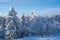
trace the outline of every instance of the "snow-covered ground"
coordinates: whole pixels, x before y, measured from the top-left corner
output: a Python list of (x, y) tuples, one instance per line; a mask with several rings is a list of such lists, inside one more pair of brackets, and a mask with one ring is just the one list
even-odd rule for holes
[(24, 37), (26, 38), (14, 39), (17, 40), (60, 40), (60, 37)]

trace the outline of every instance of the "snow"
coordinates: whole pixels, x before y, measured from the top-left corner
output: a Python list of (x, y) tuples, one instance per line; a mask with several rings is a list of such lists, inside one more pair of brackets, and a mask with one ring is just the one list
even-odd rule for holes
[[(23, 15), (19, 17), (14, 9), (14, 8), (11, 8), (8, 14), (8, 16), (4, 17), (2, 15), (0, 16), (0, 33), (1, 35), (0, 35), (0, 39), (8, 39), (9, 40), (9, 37), (10, 39), (18, 39), (21, 38), (21, 40), (24, 40), (25, 39), (25, 40), (40, 40), (41, 39), (41, 40), (46, 40), (47, 39), (47, 40), (50, 40), (51, 39), (51, 40), (54, 40), (58, 36), (57, 34), (59, 34), (60, 35), (60, 15), (54, 15), (50, 17), (49, 16), (43, 17), (43, 16), (38, 16), (33, 12), (30, 16), (25, 16), (25, 15)], [(40, 36), (40, 37), (30, 37), (30, 36)], [(52, 37), (52, 36), (56, 36), (56, 37)], [(45, 38), (44, 36), (46, 36)], [(47, 36), (49, 36), (48, 38)], [(59, 38), (60, 36), (58, 37)], [(20, 18), (20, 17), (22, 17)], [(5, 35), (6, 34), (6, 35)], [(56, 35), (57, 35), (57, 36)], [(43, 36), (43, 37), (42, 37)], [(51, 37), (50, 37), (51, 36)], [(27, 37), (27, 38), (26, 38)]]
[(17, 39), (13, 39), (16, 40), (60, 40), (60, 37), (39, 37), (35, 36), (37, 37), (28, 37)]

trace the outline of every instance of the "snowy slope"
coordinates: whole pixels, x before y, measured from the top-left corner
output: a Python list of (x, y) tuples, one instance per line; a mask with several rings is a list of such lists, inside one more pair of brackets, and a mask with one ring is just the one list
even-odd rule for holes
[(16, 40), (60, 40), (60, 37), (27, 37), (19, 39), (13, 39)]

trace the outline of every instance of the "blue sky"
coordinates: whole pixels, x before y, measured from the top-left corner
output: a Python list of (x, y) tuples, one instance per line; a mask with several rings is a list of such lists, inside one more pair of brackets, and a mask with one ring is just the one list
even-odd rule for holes
[(25, 15), (29, 15), (33, 10), (36, 14), (41, 15), (48, 15), (54, 13), (59, 14), (60, 12), (60, 0), (0, 0), (0, 13), (5, 15), (8, 14), (9, 7), (13, 6), (18, 13), (18, 14), (23, 15), (21, 14), (25, 13)]

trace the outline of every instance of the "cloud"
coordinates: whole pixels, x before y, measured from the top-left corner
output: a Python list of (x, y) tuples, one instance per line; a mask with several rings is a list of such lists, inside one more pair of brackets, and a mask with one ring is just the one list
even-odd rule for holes
[(0, 12), (0, 16), (4, 17), (6, 15), (2, 15), (4, 14)]
[(10, 2), (10, 0), (0, 0), (0, 2)]
[(2, 5), (0, 5), (0, 9), (5, 8), (7, 8)]
[(47, 0), (47, 2), (55, 2), (60, 1), (60, 0)]
[(3, 8), (5, 8), (9, 6), (11, 2), (11, 0), (0, 0), (0, 9)]
[(40, 10), (40, 14), (43, 15), (47, 15), (56, 14), (60, 14), (60, 8), (44, 8)]
[(49, 2), (54, 2), (56, 0), (46, 0)]

